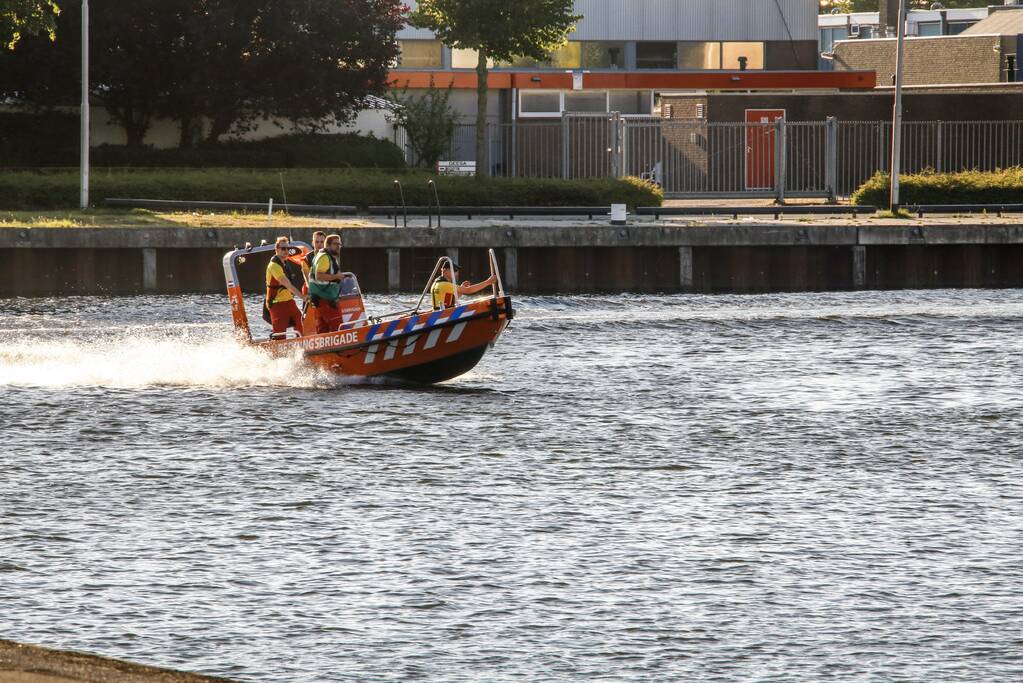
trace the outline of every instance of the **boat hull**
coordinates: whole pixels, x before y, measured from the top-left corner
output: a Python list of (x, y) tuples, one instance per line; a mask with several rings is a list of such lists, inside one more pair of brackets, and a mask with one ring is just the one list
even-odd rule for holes
[(275, 355), (283, 356), (301, 353), (307, 361), (331, 373), (353, 377), (384, 377), (419, 383), (433, 383), (447, 380), (471, 370), (497, 340), (513, 316), (512, 304), (508, 296), (486, 298), (448, 309), (395, 316), (381, 320), (372, 319), (351, 325), (343, 325), (339, 331), (293, 339), (268, 341), (259, 344)]

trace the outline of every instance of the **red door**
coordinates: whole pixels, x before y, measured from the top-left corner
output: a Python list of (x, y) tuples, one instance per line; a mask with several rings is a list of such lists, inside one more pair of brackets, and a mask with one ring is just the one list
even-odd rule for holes
[(766, 189), (773, 189), (775, 181), (775, 132), (773, 127), (767, 125), (785, 117), (785, 109), (747, 109), (745, 113), (746, 131), (745, 185), (747, 190)]

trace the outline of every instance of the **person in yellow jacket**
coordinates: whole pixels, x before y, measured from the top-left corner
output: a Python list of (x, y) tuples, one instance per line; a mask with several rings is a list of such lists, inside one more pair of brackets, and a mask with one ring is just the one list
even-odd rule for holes
[(300, 271), (299, 266), (288, 261), (289, 243), (288, 237), (278, 237), (275, 244), (275, 253), (268, 264), (266, 272), (266, 296), (265, 303), (269, 313), (274, 334), (286, 333), (288, 327), (293, 327), (301, 336), (302, 332), (302, 321), (301, 314), (295, 302), (295, 298), (301, 298), (302, 294), (289, 277), (288, 271)]
[[(458, 296), (466, 296), (475, 294), (496, 283), (496, 276), (492, 275), (486, 280), (473, 284), (467, 280), (459, 285), (454, 284), (459, 270), (459, 265), (445, 261), (441, 269), (441, 274), (435, 280), (431, 288), (432, 303), (435, 310), (454, 306), (456, 299), (456, 290)], [(454, 267), (455, 275), (454, 277), (450, 268)]]

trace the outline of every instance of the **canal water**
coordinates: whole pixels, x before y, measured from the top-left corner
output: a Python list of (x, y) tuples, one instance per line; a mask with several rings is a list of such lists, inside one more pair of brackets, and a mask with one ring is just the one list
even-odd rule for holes
[[(223, 296), (0, 300), (0, 637), (255, 681), (835, 680), (1019, 681), (1023, 667), (1023, 290), (719, 296), (540, 297), (517, 300), (519, 316), (473, 373), (433, 388), (345, 383), (237, 346), (231, 339)], [(378, 312), (407, 305), (409, 296), (370, 300)]]

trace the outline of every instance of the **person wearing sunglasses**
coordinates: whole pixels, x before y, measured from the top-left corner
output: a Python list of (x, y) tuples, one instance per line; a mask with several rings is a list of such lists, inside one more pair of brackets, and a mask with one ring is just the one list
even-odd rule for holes
[(278, 237), (275, 243), (275, 252), (267, 266), (265, 308), (269, 315), (274, 336), (286, 334), (288, 328), (293, 327), (300, 337), (302, 333), (302, 317), (295, 300), (302, 297), (302, 293), (294, 283), (293, 278), (296, 274), (291, 271), (297, 270), (300, 278), (300, 268), (289, 261), (289, 239), (285, 237)]

